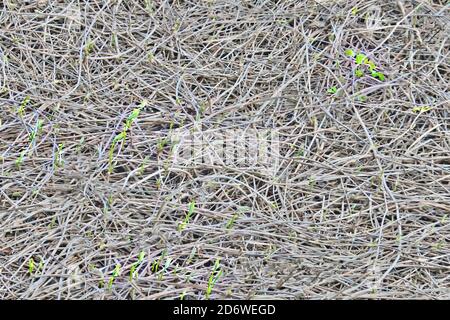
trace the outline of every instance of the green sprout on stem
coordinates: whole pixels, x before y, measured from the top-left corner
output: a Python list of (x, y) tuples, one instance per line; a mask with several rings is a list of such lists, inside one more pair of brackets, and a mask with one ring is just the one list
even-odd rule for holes
[(221, 259), (217, 258), (214, 264), (214, 266), (209, 278), (208, 281), (205, 297), (207, 298), (208, 300), (212, 292), (213, 288), (222, 274), (223, 273), (221, 268), (220, 265), (220, 260)]
[(330, 88), (326, 91), (331, 94), (335, 94), (337, 92), (337, 88), (338, 87), (334, 86)]
[(62, 144), (61, 142), (58, 146), (55, 162), (55, 165), (58, 167), (62, 167), (64, 163), (62, 155), (64, 146), (63, 142)]
[(357, 77), (361, 77), (365, 74), (364, 73), (362, 70), (358, 69), (355, 70), (355, 74)]
[(376, 67), (375, 63), (371, 60), (367, 58), (364, 60), (364, 64), (368, 66), (370, 71), (372, 72), (374, 71)]
[(113, 32), (111, 36), (111, 46), (112, 46), (117, 48), (118, 46), (118, 40), (117, 33), (115, 32)]
[(144, 99), (141, 103), (138, 108), (133, 109), (133, 110), (127, 118), (125, 122), (124, 126), (121, 132), (115, 136), (109, 150), (108, 172), (112, 174), (113, 168), (113, 158), (115, 149), (117, 144), (122, 141), (125, 141), (127, 133), (127, 132), (131, 127), (133, 122), (136, 120), (140, 113), (141, 109), (145, 107), (146, 106), (148, 102)]
[(155, 183), (157, 189), (159, 190), (161, 186), (162, 180), (161, 182), (161, 178), (158, 178)]
[(162, 138), (158, 140), (157, 147), (157, 153), (159, 154), (163, 151), (165, 146), (166, 146), (167, 142), (167, 138)]
[(237, 213), (235, 213), (232, 218), (228, 221), (226, 225), (226, 229), (230, 230), (233, 226), (235, 222), (239, 216)]
[(26, 105), (30, 102), (30, 96), (26, 96), (24, 100), (22, 102), (17, 111), (17, 113), (19, 116), (19, 117), (23, 118), (25, 114), (25, 109)]
[(345, 55), (349, 57), (354, 57), (356, 55), (354, 51), (352, 49), (349, 49), (345, 50)]
[(28, 270), (30, 275), (32, 275), (33, 272), (35, 268), (35, 263), (33, 258), (30, 258), (28, 264)]
[(126, 139), (126, 131), (123, 131), (119, 134), (115, 136), (117, 137), (114, 138), (109, 151), (109, 159), (108, 172), (111, 173), (112, 173), (113, 169), (113, 159), (114, 153), (117, 143)]
[(154, 57), (153, 53), (149, 52), (147, 55), (147, 59), (149, 63), (152, 63), (154, 61)]
[(141, 109), (139, 108), (134, 108), (132, 112), (128, 117), (125, 124), (124, 131), (128, 131), (131, 127), (132, 124), (134, 120), (136, 120), (139, 115)]
[(42, 132), (43, 120), (39, 119), (37, 123), (36, 128), (30, 133), (29, 137), (30, 143), (34, 143), (34, 142), (36, 139), (37, 135), (41, 133)]
[(161, 271), (158, 276), (158, 280), (162, 280), (164, 273), (166, 272), (170, 265), (172, 261), (172, 258), (168, 257), (170, 258), (167, 258), (166, 262), (162, 270)]
[(190, 264), (195, 256), (196, 252), (196, 248), (195, 245), (192, 249), (190, 254), (186, 262), (186, 264)]
[(142, 250), (139, 254), (137, 262), (133, 263), (131, 267), (130, 274), (130, 280), (131, 282), (136, 275), (137, 268), (143, 261), (145, 257), (145, 252), (143, 251)]
[(116, 264), (115, 269), (114, 268), (113, 273), (109, 280), (108, 285), (108, 286), (109, 291), (112, 287), (113, 283), (115, 280), (120, 274), (121, 265), (120, 264)]
[(178, 227), (178, 231), (180, 231), (180, 232), (186, 228), (186, 226), (189, 222), (189, 221), (194, 213), (195, 209), (195, 202), (193, 201), (189, 203), (189, 206), (187, 214), (185, 216), (184, 220), (180, 223)]
[(380, 72), (372, 71), (371, 73), (372, 77), (377, 78), (382, 81), (386, 80), (385, 79), (385, 78), (384, 74)]
[[(159, 269), (159, 267), (161, 264), (167, 253), (167, 252), (166, 248), (162, 253), (160, 258), (159, 259), (154, 261), (152, 265), (151, 270), (154, 273), (158, 273)], [(158, 280), (161, 280), (162, 278), (162, 276), (160, 274), (158, 277)]]
[(95, 46), (95, 42), (90, 39), (89, 39), (84, 49), (86, 55), (89, 55), (93, 50)]
[[(382, 81), (386, 80), (385, 79), (385, 75), (383, 73), (375, 71), (376, 67), (377, 68), (374, 62), (368, 58), (367, 58), (365, 54), (361, 53), (356, 54), (356, 57), (354, 51), (348, 48), (345, 52), (346, 55), (350, 57), (355, 57), (355, 63), (359, 65), (363, 65), (367, 66), (372, 76), (372, 77), (377, 78)], [(363, 70), (359, 69), (355, 69), (355, 75), (358, 77), (362, 77), (364, 74)]]
[(44, 266), (44, 263), (42, 258), (41, 257), (38, 267), (38, 272), (42, 271)]
[(22, 151), (18, 158), (17, 158), (15, 162), (16, 166), (20, 168), (20, 167), (23, 163), (24, 161), (25, 151)]
[(427, 106), (422, 106), (418, 107), (414, 107), (412, 110), (413, 113), (423, 113), (431, 110), (431, 107)]
[(145, 170), (145, 166), (147, 165), (149, 161), (149, 157), (147, 156), (146, 156), (143, 161), (143, 162), (139, 167), (137, 174), (140, 175), (142, 175), (143, 174)]
[(146, 0), (144, 1), (145, 5), (145, 8), (148, 13), (148, 14), (152, 14), (154, 9), (153, 8), (153, 1), (151, 0)]
[(357, 53), (355, 60), (356, 64), (360, 64), (359, 65), (363, 63), (365, 61), (366, 57), (364, 54), (360, 53), (358, 55)]

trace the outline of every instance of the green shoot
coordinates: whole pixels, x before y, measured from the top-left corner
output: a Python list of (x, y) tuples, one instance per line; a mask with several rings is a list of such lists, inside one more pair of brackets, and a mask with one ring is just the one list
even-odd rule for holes
[(152, 265), (151, 269), (153, 273), (157, 273), (159, 269), (159, 267), (161, 263), (165, 256), (166, 256), (167, 252), (165, 249), (162, 253), (161, 257), (157, 260), (154, 261)]
[(157, 190), (159, 190), (161, 186), (162, 180), (161, 182), (161, 178), (158, 178), (155, 183), (156, 185)]
[(126, 139), (126, 133), (127, 132), (123, 131), (119, 134), (115, 136), (117, 137), (114, 138), (109, 151), (108, 171), (110, 173), (112, 173), (113, 169), (113, 159), (115, 148), (117, 143)]
[(113, 144), (117, 144), (117, 143), (126, 139), (126, 131), (122, 131), (120, 134), (116, 135), (116, 136), (113, 140)]
[(338, 87), (334, 86), (330, 88), (326, 91), (331, 94), (335, 94), (337, 92), (337, 88)]
[(433, 248), (436, 250), (440, 250), (444, 248), (444, 241), (440, 240), (442, 241), (440, 241), (437, 243), (433, 245)]
[(352, 15), (355, 16), (356, 16), (359, 10), (357, 7), (353, 7), (351, 10)]
[(366, 58), (366, 56), (364, 54), (360, 53), (356, 55), (355, 62), (358, 64), (362, 64)]
[(355, 70), (355, 74), (357, 77), (361, 77), (365, 74), (364, 73), (362, 70), (358, 69)]
[(180, 298), (178, 299), (183, 300), (184, 300), (184, 298), (186, 294), (186, 290), (185, 290), (180, 294)]
[(18, 159), (16, 159), (15, 163), (17, 167), (19, 167), (23, 164), (24, 160), (25, 152), (24, 150), (19, 156)]
[(180, 223), (178, 227), (178, 231), (180, 231), (180, 232), (185, 229), (187, 224), (188, 224), (190, 219), (192, 216), (195, 210), (195, 202), (193, 201), (189, 203), (189, 206), (187, 214), (185, 216), (184, 220)]
[(165, 262), (164, 266), (158, 276), (158, 280), (162, 280), (164, 274), (167, 270), (169, 268), (171, 261), (172, 263), (172, 258), (168, 257), (170, 258), (167, 258), (166, 263)]
[(375, 70), (376, 66), (374, 62), (367, 58), (364, 60), (364, 64), (368, 65), (369, 67), (369, 69), (372, 73)]
[(42, 271), (43, 269), (43, 261), (41, 257), (38, 267), (38, 272)]
[(155, 260), (152, 265), (151, 269), (153, 273), (156, 273), (158, 271), (159, 267), (159, 260)]
[(130, 274), (130, 281), (134, 280), (133, 279), (136, 275), (136, 270), (138, 266), (142, 263), (145, 257), (145, 252), (143, 251), (142, 250), (139, 254), (137, 262), (133, 263), (131, 267)]
[(385, 79), (385, 78), (384, 74), (380, 72), (372, 71), (371, 73), (372, 77), (377, 78), (378, 78), (382, 81), (386, 80)]
[(130, 129), (133, 122), (138, 117), (140, 112), (140, 108), (134, 108), (132, 112), (128, 117), (125, 124), (124, 131), (128, 131)]
[(63, 151), (64, 144), (62, 143), (61, 142), (58, 146), (55, 162), (55, 165), (58, 167), (62, 167), (64, 163), (62, 155)]
[(139, 254), (138, 258), (138, 262), (139, 264), (142, 263), (145, 257), (145, 252), (143, 251), (142, 250)]
[(153, 1), (151, 0), (146, 0), (144, 1), (146, 10), (149, 13), (147, 14), (152, 14), (154, 9), (153, 8)]
[(113, 273), (109, 280), (108, 285), (108, 289), (111, 289), (114, 281), (120, 274), (120, 270), (121, 266), (120, 264), (116, 264), (115, 269), (114, 268)]
[(95, 42), (90, 39), (89, 38), (88, 42), (87, 42), (84, 50), (86, 55), (89, 55), (93, 50), (95, 46)]
[(31, 258), (29, 259), (28, 268), (29, 273), (31, 276), (33, 272), (35, 267), (35, 263), (33, 258)]
[(130, 270), (129, 280), (132, 281), (135, 276), (136, 273), (137, 263), (133, 263)]
[(354, 57), (356, 55), (354, 51), (352, 49), (349, 49), (345, 50), (345, 55), (349, 57)]
[(427, 106), (423, 106), (419, 107), (415, 107), (411, 110), (415, 113), (423, 113), (431, 110), (431, 107)]
[(235, 214), (234, 214), (232, 218), (227, 222), (226, 229), (228, 229), (228, 230), (232, 228), (239, 215), (237, 213)]
[(174, 31), (176, 32), (179, 31), (181, 24), (179, 20), (177, 19), (174, 25), (173, 30)]
[(303, 149), (301, 149), (295, 152), (295, 157), (303, 157), (305, 153), (305, 150)]
[(25, 109), (26, 105), (30, 102), (30, 96), (26, 96), (24, 100), (22, 102), (17, 111), (17, 113), (19, 116), (19, 117), (23, 118), (25, 114)]
[(142, 175), (144, 173), (145, 167), (148, 163), (149, 162), (149, 158), (150, 157), (146, 156), (143, 161), (143, 162), (139, 167), (137, 174), (140, 175)]
[(35, 140), (38, 134), (42, 132), (43, 121), (39, 119), (36, 128), (30, 133), (29, 138), (29, 139), (32, 144)]
[(112, 174), (113, 168), (113, 158), (116, 145), (121, 141), (124, 141), (126, 138), (127, 132), (131, 127), (132, 123), (136, 120), (140, 113), (141, 109), (145, 107), (147, 105), (148, 101), (144, 99), (141, 103), (138, 108), (133, 109), (133, 110), (127, 118), (122, 131), (117, 135), (114, 138), (109, 151), (108, 172)]
[(214, 286), (222, 274), (222, 270), (220, 267), (220, 260), (221, 259), (217, 258), (214, 265), (213, 269), (209, 278), (205, 297), (207, 298), (208, 300), (212, 292)]
[(186, 262), (186, 264), (190, 264), (195, 256), (196, 252), (196, 248), (195, 245), (192, 249), (188, 259)]
[(158, 140), (157, 147), (157, 152), (158, 154), (162, 152), (167, 142), (167, 138), (162, 138)]
[(111, 38), (111, 46), (112, 46), (116, 48), (118, 47), (118, 40), (117, 33), (115, 32), (113, 32)]
[(154, 57), (153, 53), (149, 52), (147, 55), (147, 59), (149, 63), (152, 63), (154, 61)]

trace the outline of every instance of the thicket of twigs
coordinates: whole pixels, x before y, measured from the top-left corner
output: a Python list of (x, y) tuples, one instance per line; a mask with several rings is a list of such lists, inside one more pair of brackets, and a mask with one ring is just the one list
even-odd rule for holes
[[(450, 200), (449, 9), (446, 1), (263, 1), (46, 1), (6, 1), (0, 3), (0, 299), (205, 299), (210, 283), (210, 299), (450, 298)], [(282, 154), (273, 175), (253, 168), (208, 164), (177, 167), (170, 162), (171, 143), (162, 141), (173, 128), (192, 129), (200, 124), (202, 132), (221, 129), (276, 129), (280, 134)], [(354, 72), (358, 66), (346, 50), (366, 54), (386, 77), (383, 81), (366, 73), (359, 78)], [(113, 152), (113, 169), (108, 173), (110, 148), (130, 114), (145, 98), (148, 102)], [(179, 227), (193, 203), (193, 214), (183, 230)]]

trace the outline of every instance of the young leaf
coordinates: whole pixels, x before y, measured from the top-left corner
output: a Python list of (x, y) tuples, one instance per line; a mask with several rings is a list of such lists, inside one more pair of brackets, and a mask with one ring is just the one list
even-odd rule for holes
[(115, 144), (120, 141), (124, 140), (126, 137), (126, 131), (123, 131), (115, 137), (113, 141), (113, 144)]
[(143, 251), (142, 250), (139, 254), (138, 258), (138, 262), (139, 264), (143, 262), (145, 256), (145, 252)]
[(363, 62), (366, 58), (366, 56), (365, 55), (360, 53), (361, 54), (356, 55), (356, 56), (355, 60), (357, 64), (362, 64)]
[(369, 70), (371, 71), (375, 71), (374, 70), (376, 67), (374, 62), (368, 59), (365, 59), (364, 63), (369, 66)]
[(137, 265), (138, 265), (137, 263), (133, 263), (130, 270), (129, 280), (132, 281), (136, 272)]
[(115, 277), (119, 276), (120, 272), (121, 265), (120, 264), (116, 264), (115, 268), (113, 272), (113, 277)]
[(33, 258), (31, 258), (30, 257), (28, 266), (29, 272), (29, 273), (31, 276), (33, 272), (35, 267), (35, 263)]
[(386, 80), (385, 79), (385, 78), (384, 74), (380, 72), (372, 71), (371, 74), (373, 77), (378, 78), (382, 81)]
[(355, 52), (351, 49), (347, 49), (346, 51), (345, 49), (345, 55), (350, 57), (354, 57), (355, 56)]
[(362, 77), (364, 74), (362, 70), (358, 69), (355, 70), (355, 75), (358, 77)]
[(125, 127), (124, 131), (126, 131), (131, 128), (131, 126), (134, 120), (138, 117), (140, 112), (140, 108), (135, 108), (132, 112), (128, 117), (126, 121)]
[(337, 87), (335, 86), (332, 87), (327, 90), (328, 93), (335, 94), (337, 91)]
[(427, 106), (423, 106), (421, 107), (415, 107), (411, 110), (415, 113), (421, 113), (426, 112), (431, 110), (431, 107)]

